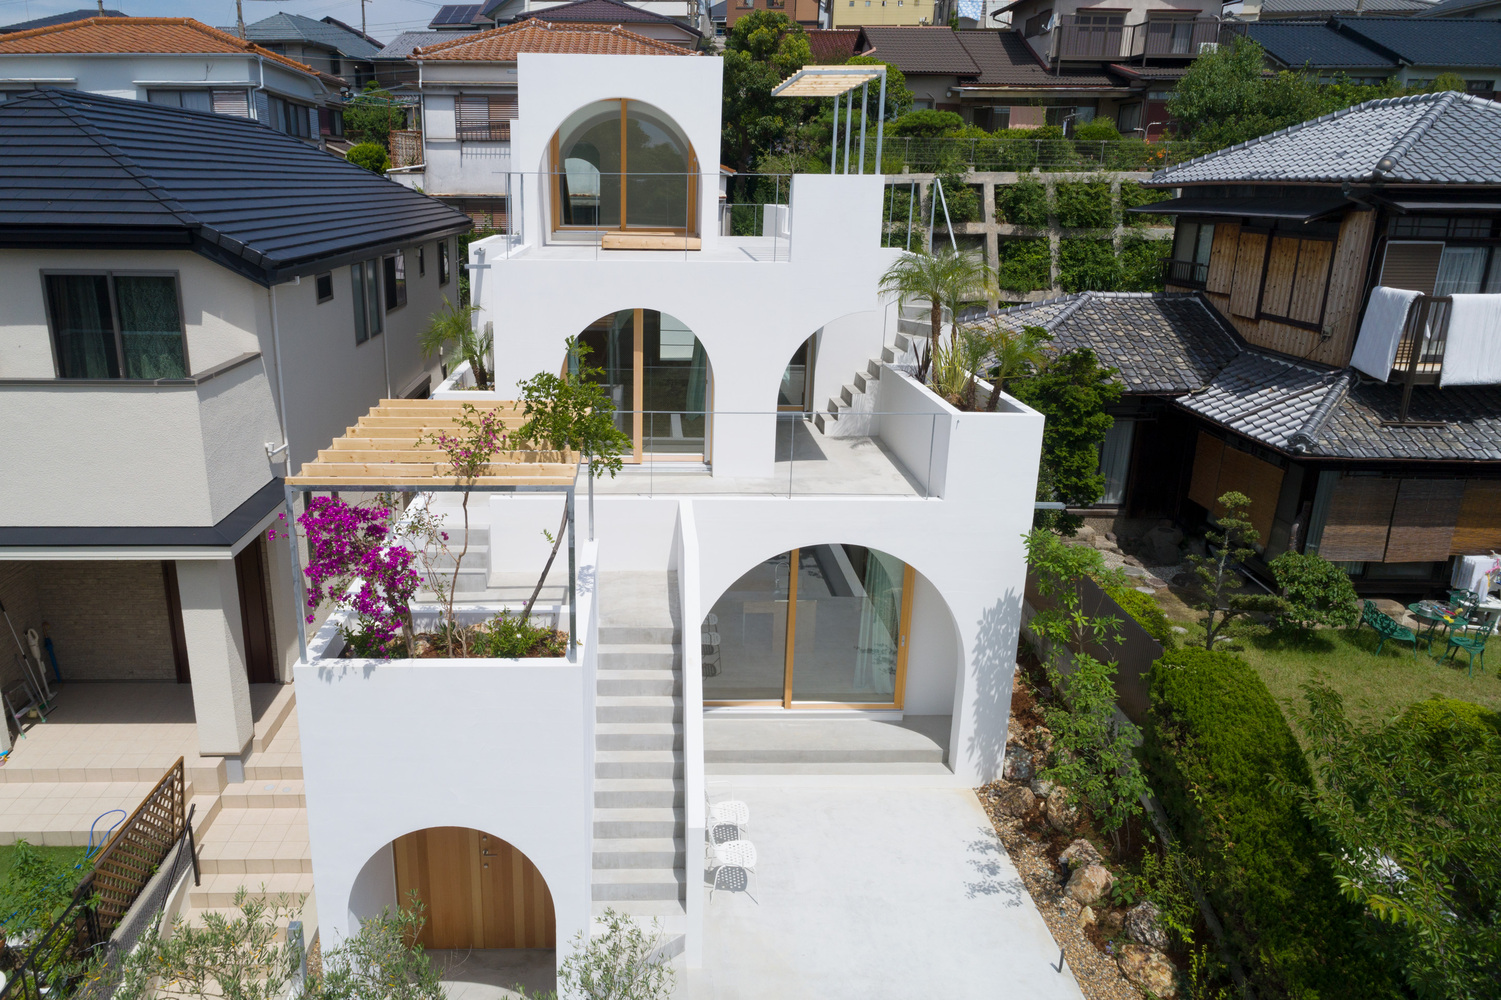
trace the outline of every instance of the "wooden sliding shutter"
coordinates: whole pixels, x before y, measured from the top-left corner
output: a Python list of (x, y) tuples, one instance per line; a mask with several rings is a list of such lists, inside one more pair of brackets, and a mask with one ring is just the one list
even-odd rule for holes
[(1482, 554), (1501, 549), (1501, 479), (1480, 480), (1473, 479), (1466, 482), (1451, 542), (1450, 555)]
[(1266, 233), (1240, 232), (1230, 298), (1230, 309), (1233, 314), (1247, 318), (1256, 318), (1260, 295), (1261, 280), (1268, 239)]
[(1278, 235), (1273, 237), (1266, 267), (1266, 277), (1261, 300), (1260, 312), (1279, 317), (1286, 316), (1291, 299), (1301, 240), (1296, 238)]
[(517, 118), (517, 98), (515, 94), (493, 94), (489, 95), (460, 95), (456, 101), (456, 126), (459, 139), (499, 141), (508, 141), (510, 137), (510, 123)]
[(1463, 480), (1402, 479), (1400, 483), (1391, 520), (1390, 531), (1383, 562), (1421, 562), (1446, 560), (1449, 556), (1456, 525), (1459, 517), (1465, 484)]
[(1295, 280), (1287, 311), (1284, 315), (1295, 322), (1316, 325), (1322, 322), (1326, 295), (1330, 278), (1330, 266), (1333, 258), (1335, 245), (1331, 240), (1300, 240), (1299, 255)]
[(1222, 457), (1225, 450), (1223, 440), (1201, 431), (1198, 435), (1188, 497), (1192, 501), (1212, 512), (1215, 508), (1218, 495), (1216, 491)]
[(1227, 294), (1231, 293), (1239, 242), (1240, 228), (1236, 223), (1216, 223), (1205, 289), (1214, 293)]
[(1263, 545), (1267, 543), (1275, 516), (1285, 470), (1248, 453), (1227, 445), (1220, 439), (1201, 431), (1198, 437), (1188, 497), (1216, 517), (1223, 513), (1217, 499), (1226, 492), (1237, 491), (1251, 499), (1250, 517)]
[(1332, 561), (1383, 561), (1385, 554), (1387, 541), (1400, 480), (1375, 477), (1347, 477), (1340, 480), (1334, 492), (1319, 548), (1319, 554)]
[(1433, 294), (1444, 244), (1440, 242), (1395, 241), (1387, 243), (1379, 284), (1388, 287), (1417, 291), (1427, 295)]

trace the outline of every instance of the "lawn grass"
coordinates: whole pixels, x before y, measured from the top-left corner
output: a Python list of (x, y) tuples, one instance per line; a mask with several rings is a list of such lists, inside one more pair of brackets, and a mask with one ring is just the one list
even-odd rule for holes
[[(54, 856), (58, 861), (66, 864), (71, 867), (81, 860), (85, 852), (85, 848), (79, 847), (50, 847), (38, 845), (31, 845), (37, 850)], [(16, 855), (16, 849), (14, 845), (0, 845), (0, 884), (8, 878)]]

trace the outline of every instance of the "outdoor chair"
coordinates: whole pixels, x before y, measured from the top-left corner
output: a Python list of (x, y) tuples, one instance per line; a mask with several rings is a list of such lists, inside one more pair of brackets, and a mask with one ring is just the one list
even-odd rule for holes
[(1468, 663), (1468, 676), (1473, 677), (1475, 658), (1478, 652), (1482, 672), (1484, 668), (1484, 657), (1487, 641), (1496, 629), (1496, 618), (1482, 618), (1473, 612), (1478, 608), (1478, 601), (1476, 609), (1472, 609), (1471, 622), (1480, 621), (1484, 623), (1469, 627), (1457, 626), (1449, 633), (1445, 656), (1452, 660), (1459, 650), (1467, 651)]
[(737, 800), (728, 800), (717, 803), (710, 803), (706, 797), (706, 829), (707, 849), (711, 852), (721, 844), (741, 839), (749, 821), (749, 809), (745, 802)]
[(733, 892), (737, 887), (736, 879), (738, 875), (738, 888), (748, 893), (749, 876), (755, 872), (757, 857), (755, 849), (751, 842), (743, 840), (736, 840), (714, 846), (713, 861), (713, 879), (709, 896), (712, 901), (714, 891), (721, 888), (728, 888)]
[(701, 656), (702, 676), (707, 678), (717, 676), (722, 672), (722, 659), (721, 640), (719, 631), (706, 631), (701, 634)]
[(1376, 608), (1374, 602), (1366, 600), (1361, 618), (1361, 623), (1370, 625), (1381, 638), (1375, 651), (1376, 655), (1380, 654), (1384, 642), (1390, 639), (1398, 641), (1407, 641), (1413, 643), (1413, 651), (1415, 656), (1417, 638), (1415, 633)]

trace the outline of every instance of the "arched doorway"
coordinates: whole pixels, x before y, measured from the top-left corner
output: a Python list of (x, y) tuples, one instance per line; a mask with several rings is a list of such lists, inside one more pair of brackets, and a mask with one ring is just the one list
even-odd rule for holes
[(551, 141), (553, 230), (562, 234), (572, 230), (590, 232), (608, 231), (684, 235), (697, 234), (698, 163), (691, 144), (683, 130), (665, 113), (639, 100), (615, 99), (593, 103), (569, 115)]
[(467, 827), (434, 827), (407, 834), (393, 842), (397, 897), (404, 905), (414, 891), (425, 907), (426, 920), (417, 940), (428, 950), (497, 949), (551, 949), (556, 947), (556, 921), (551, 894), (538, 868), (521, 852), (502, 839)]
[(618, 428), (632, 438), (633, 452), (626, 461), (706, 460), (712, 377), (705, 349), (687, 325), (665, 313), (649, 309), (626, 309), (602, 317), (579, 334), (578, 341), (589, 348), (586, 364), (603, 372), (599, 377), (616, 407)]

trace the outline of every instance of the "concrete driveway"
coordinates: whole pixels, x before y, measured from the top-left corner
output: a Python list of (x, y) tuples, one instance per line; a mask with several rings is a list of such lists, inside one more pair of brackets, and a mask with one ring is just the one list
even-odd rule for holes
[(1067, 966), (1058, 972), (1059, 950), (971, 790), (916, 776), (710, 775), (711, 799), (737, 798), (748, 803), (752, 821), (744, 836), (758, 849), (758, 869), (746, 892), (717, 892), (707, 904), (704, 968), (688, 972), (686, 994), (694, 1000), (757, 998), (894, 998), (1082, 1000), (1081, 990)]

